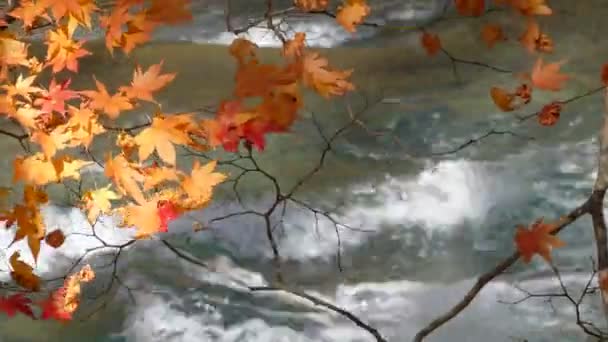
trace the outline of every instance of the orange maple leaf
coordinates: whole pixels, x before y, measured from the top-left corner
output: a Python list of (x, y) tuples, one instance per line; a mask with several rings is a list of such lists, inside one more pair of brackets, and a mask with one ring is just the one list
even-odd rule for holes
[(47, 64), (53, 66), (52, 70), (54, 74), (57, 73), (65, 68), (74, 72), (78, 72), (78, 59), (91, 54), (88, 50), (82, 48), (83, 42), (77, 42), (71, 39), (71, 35), (68, 31), (68, 28), (64, 26), (48, 32), (47, 38), (45, 43), (48, 45), (47, 56)]
[(128, 55), (137, 46), (149, 41), (151, 39), (152, 27), (146, 25), (145, 29), (142, 29), (132, 23), (128, 23), (127, 26), (128, 27), (127, 31), (122, 34), (120, 42), (120, 46), (122, 46), (124, 52)]
[(163, 74), (161, 76), (160, 71), (164, 61), (161, 61), (160, 63), (150, 66), (146, 72), (143, 72), (140, 66), (137, 66), (133, 75), (133, 80), (130, 85), (119, 88), (120, 91), (124, 92), (127, 97), (134, 99), (139, 99), (152, 102), (156, 102), (151, 93), (158, 91), (164, 87), (174, 79), (176, 75), (175, 73)]
[(106, 16), (100, 16), (100, 27), (105, 30), (105, 41), (107, 49), (113, 54), (113, 48), (120, 46), (120, 44), (122, 33), (122, 26), (128, 22), (131, 18), (131, 14), (129, 12), (129, 6), (124, 6), (117, 5), (111, 11), (110, 15)]
[(569, 79), (570, 75), (560, 74), (560, 68), (567, 61), (565, 60), (544, 65), (542, 58), (538, 58), (534, 66), (530, 77), (532, 82), (533, 86), (543, 90), (558, 91), (562, 89), (563, 83)]
[(154, 234), (167, 231), (167, 221), (162, 218), (159, 212), (159, 209), (166, 200), (164, 194), (160, 193), (143, 203), (136, 205), (131, 204), (121, 209), (123, 220), (121, 226), (126, 227), (134, 226), (136, 229), (135, 239), (140, 239), (147, 238)]
[(557, 237), (551, 234), (557, 227), (556, 225), (543, 223), (543, 218), (540, 218), (532, 224), (529, 229), (523, 226), (518, 226), (515, 236), (515, 242), (518, 250), (524, 262), (529, 263), (534, 255), (535, 254), (541, 255), (547, 262), (551, 263), (551, 252), (552, 248), (564, 247), (565, 243)]
[(304, 32), (297, 32), (292, 39), (288, 40), (283, 46), (282, 51), (281, 50), (283, 56), (289, 58), (298, 58), (302, 56), (305, 43), (306, 35)]
[(132, 109), (133, 107), (128, 97), (119, 92), (113, 95), (109, 94), (104, 84), (94, 77), (94, 78), (98, 91), (88, 90), (80, 91), (79, 93), (86, 96), (92, 100), (88, 106), (92, 109), (102, 110), (106, 115), (112, 119), (116, 119), (122, 111)]
[(235, 78), (236, 84), (235, 83), (234, 95), (240, 98), (244, 97), (265, 96), (276, 86), (291, 84), (297, 81), (300, 76), (299, 70), (289, 67), (281, 68), (273, 64), (260, 64), (255, 61), (251, 61), (248, 63), (240, 66), (237, 70)]
[(528, 21), (526, 31), (522, 35), (519, 40), (524, 47), (531, 53), (537, 51), (542, 52), (549, 53), (553, 52), (553, 42), (550, 37), (546, 34), (541, 32), (540, 28), (538, 24), (535, 20), (530, 18)]
[(51, 21), (50, 17), (46, 13), (47, 8), (46, 4), (42, 1), (23, 0), (18, 3), (20, 5), (8, 13), (13, 17), (17, 18), (21, 20), (25, 29), (31, 28), (38, 17), (41, 17), (47, 21)]
[[(305, 54), (302, 61), (303, 69), (303, 83), (316, 91), (323, 97), (328, 98), (345, 94), (346, 92), (354, 90), (355, 86), (348, 80), (353, 71), (352, 69), (346, 70), (332, 70), (328, 65), (328, 60), (322, 57), (317, 52), (310, 52)], [(288, 85), (294, 83), (292, 82), (285, 84)]]
[(365, 17), (371, 13), (371, 8), (367, 4), (365, 0), (345, 0), (343, 4), (339, 7), (336, 16), (336, 21), (347, 31), (352, 33), (356, 32), (356, 26), (362, 23)]

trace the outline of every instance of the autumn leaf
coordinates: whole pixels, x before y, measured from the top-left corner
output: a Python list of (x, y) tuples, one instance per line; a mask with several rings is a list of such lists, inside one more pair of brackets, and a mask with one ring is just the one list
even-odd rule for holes
[(540, 111), (537, 116), (539, 124), (546, 126), (551, 126), (556, 124), (560, 117), (562, 106), (561, 102), (552, 102), (552, 103), (545, 105)]
[(105, 175), (113, 181), (119, 191), (124, 195), (129, 195), (138, 203), (146, 203), (139, 183), (144, 182), (144, 177), (123, 155), (119, 155), (112, 159), (111, 153), (106, 156)]
[(305, 43), (306, 35), (304, 32), (297, 32), (292, 39), (285, 42), (281, 51), (283, 56), (289, 58), (298, 58), (302, 56)]
[(144, 43), (148, 42), (151, 38), (153, 27), (147, 26), (143, 29), (135, 25), (134, 26), (131, 22), (127, 24), (128, 30), (121, 35), (119, 47), (121, 45), (125, 54), (129, 55), (132, 50), (136, 47)]
[(124, 92), (126, 96), (132, 99), (139, 99), (152, 102), (156, 102), (153, 97), (152, 93), (156, 92), (163, 88), (175, 78), (176, 73), (162, 74), (159, 73), (163, 63), (162, 60), (160, 63), (150, 66), (146, 72), (141, 71), (143, 70), (138, 65), (133, 74), (133, 80), (129, 86), (119, 88), (120, 91)]
[[(353, 69), (345, 70), (334, 70), (330, 68), (328, 60), (322, 57), (317, 52), (310, 52), (305, 54), (303, 61), (303, 83), (314, 90), (325, 98), (343, 95), (347, 92), (355, 89), (355, 86), (347, 79), (352, 75)], [(293, 84), (294, 82), (283, 84), (286, 85)]]
[(484, 13), (485, 9), (485, 0), (455, 0), (455, 5), (457, 10), (460, 15), (467, 16), (480, 16)]
[(25, 43), (13, 38), (4, 36), (0, 36), (0, 63), (6, 66), (13, 65), (20, 65), (27, 66), (29, 65), (27, 47)]
[(178, 173), (175, 168), (164, 167), (160, 167), (157, 165), (151, 166), (153, 167), (148, 167), (142, 170), (146, 176), (143, 187), (145, 191), (149, 190), (156, 187), (164, 182), (171, 181), (178, 181)]
[(37, 293), (40, 289), (40, 278), (33, 273), (33, 268), (26, 263), (20, 260), (20, 253), (17, 251), (11, 255), (9, 262), (11, 266), (12, 270), (10, 273), (12, 279), (19, 285), (24, 288)]
[(65, 289), (62, 287), (50, 293), (48, 297), (44, 300), (40, 301), (38, 304), (42, 310), (40, 318), (43, 320), (47, 320), (52, 319), (62, 322), (66, 322), (72, 320), (72, 314), (64, 310), (61, 306), (64, 300), (65, 296)]
[(66, 111), (66, 101), (73, 99), (79, 98), (78, 94), (76, 91), (69, 89), (71, 82), (71, 78), (59, 83), (53, 78), (50, 83), (48, 91), (44, 91), (41, 97), (37, 98), (33, 103), (37, 106), (41, 106), (40, 111), (43, 113), (50, 113), (54, 111), (56, 112), (63, 113)]
[(532, 95), (532, 87), (531, 87), (526, 83), (524, 83), (517, 87), (517, 88), (515, 92), (515, 96), (519, 97), (522, 100), (523, 104), (527, 104), (531, 101)]
[(175, 165), (176, 159), (176, 154), (174, 144), (181, 145), (187, 145), (191, 140), (185, 128), (194, 124), (189, 114), (180, 114), (182, 115), (161, 116), (157, 116), (152, 120), (152, 124), (141, 132), (135, 138), (136, 145), (139, 145), (139, 157), (140, 161), (144, 161), (156, 150), (161, 160), (171, 165)]
[[(260, 64), (254, 61), (251, 61), (246, 64), (240, 66), (237, 70), (235, 77), (236, 84), (234, 90), (234, 95), (239, 98), (257, 96), (262, 97), (268, 94), (276, 86), (291, 84), (297, 81), (300, 77), (301, 72), (295, 68), (286, 67), (282, 68), (272, 64)], [(304, 69), (309, 68), (309, 72), (316, 70), (312, 69), (313, 65), (310, 58), (305, 56), (304, 59)], [(324, 60), (326, 65), (328, 61)]]
[(212, 161), (203, 166), (200, 165), (199, 161), (195, 161), (190, 175), (184, 177), (181, 183), (181, 186), (184, 192), (188, 195), (187, 205), (189, 209), (200, 208), (208, 203), (211, 198), (214, 187), (223, 182), (227, 178), (223, 173), (214, 172), (217, 164), (217, 161)]
[(371, 9), (367, 4), (365, 0), (344, 0), (344, 3), (340, 6), (338, 8), (336, 16), (336, 21), (347, 31), (352, 33), (356, 32), (356, 26), (362, 23), (365, 17), (369, 15), (371, 11)]
[(514, 94), (512, 94), (501, 88), (497, 87), (491, 87), (490, 94), (492, 99), (498, 108), (499, 108), (503, 111), (507, 112), (515, 110), (515, 107), (513, 106), (513, 102), (515, 98)]
[(105, 30), (105, 38), (106, 48), (113, 54), (113, 48), (120, 46), (122, 35), (122, 26), (128, 22), (132, 17), (129, 11), (129, 6), (124, 5), (122, 6), (114, 6), (114, 7), (108, 16), (100, 16), (100, 27)]
[(41, 146), (44, 156), (48, 159), (54, 157), (57, 151), (67, 147), (67, 143), (72, 139), (71, 133), (67, 132), (61, 132), (57, 130), (54, 130), (49, 133), (42, 131), (38, 130), (31, 134), (31, 141)]
[(256, 53), (257, 45), (249, 40), (241, 38), (234, 39), (229, 47), (229, 51), (230, 55), (234, 57), (237, 61), (240, 67), (248, 64), (251, 62), (257, 62), (257, 57)]
[(56, 229), (46, 235), (45, 240), (46, 244), (54, 248), (58, 248), (64, 243), (65, 239), (65, 237), (63, 233), (60, 229)]
[(4, 312), (9, 317), (14, 317), (17, 313), (21, 313), (35, 320), (34, 314), (30, 305), (32, 301), (21, 293), (16, 293), (7, 297), (0, 297), (0, 311)]
[(40, 87), (31, 86), (36, 78), (36, 75), (34, 75), (24, 78), (21, 73), (17, 78), (14, 84), (8, 84), (2, 85), (2, 89), (6, 90), (6, 95), (12, 97), (19, 96), (31, 102), (31, 98), (30, 94), (39, 93), (43, 91)]
[(169, 223), (174, 220), (178, 218), (181, 214), (181, 213), (171, 201), (163, 200), (157, 201), (157, 209), (160, 220), (160, 226), (159, 228), (161, 232), (167, 232)]
[(501, 26), (494, 24), (487, 24), (482, 28), (481, 35), (482, 39), (486, 44), (490, 49), (498, 42), (506, 40), (506, 36), (505, 36)]
[(236, 151), (241, 138), (244, 137), (244, 124), (249, 121), (254, 119), (258, 114), (254, 112), (245, 110), (242, 105), (241, 101), (237, 100), (223, 101), (220, 104), (214, 120), (205, 119), (200, 123), (206, 134), (208, 144), (214, 147), (220, 145), (227, 151)]
[[(135, 238), (140, 239), (147, 238), (154, 234), (161, 232), (167, 232), (167, 223), (170, 221), (174, 211), (163, 201), (166, 200), (160, 196), (155, 196), (150, 199), (138, 205), (131, 204), (122, 209), (123, 217), (122, 226), (134, 226), (136, 230)], [(159, 212), (159, 203), (161, 203), (160, 207), (163, 208), (163, 202), (166, 206), (162, 212), (165, 217), (161, 218), (161, 212)]]
[(10, 245), (11, 246), (15, 243), (27, 237), (27, 243), (35, 262), (37, 262), (38, 257), (41, 245), (41, 241), (44, 237), (46, 229), (42, 216), (38, 207), (34, 206), (16, 205), (13, 209), (12, 215), (17, 224), (18, 228)]
[(48, 21), (51, 21), (50, 17), (46, 14), (47, 7), (44, 1), (22, 0), (18, 2), (19, 6), (18, 6), (9, 13), (12, 17), (20, 19), (22, 22), (22, 27), (26, 29), (31, 28), (36, 20), (36, 19), (40, 17)]
[(296, 83), (289, 85), (275, 87), (272, 93), (267, 96), (265, 96), (261, 104), (255, 108), (255, 112), (258, 114), (257, 119), (268, 121), (272, 126), (271, 130), (276, 132), (285, 131), (294, 123), (297, 117), (297, 112), (303, 105), (301, 96), (298, 85)]
[(68, 142), (67, 145), (71, 147), (75, 147), (81, 145), (88, 149), (95, 136), (102, 134), (106, 131), (97, 119), (97, 115), (90, 109), (81, 102), (80, 109), (72, 106), (68, 106), (69, 119), (67, 123), (58, 129), (69, 134), (71, 138)]
[(442, 49), (441, 42), (438, 35), (429, 33), (425, 31), (425, 32), (422, 33), (421, 38), (421, 44), (424, 48), (429, 56), (433, 56), (437, 54)]
[(79, 91), (79, 93), (84, 95), (91, 99), (89, 106), (92, 109), (102, 110), (109, 118), (116, 119), (122, 111), (131, 109), (134, 107), (130, 102), (129, 98), (119, 93), (112, 95), (109, 94), (104, 84), (94, 77), (94, 78), (98, 91), (88, 90)]
[(570, 76), (560, 73), (560, 68), (566, 61), (564, 60), (557, 62), (547, 64), (543, 64), (542, 58), (538, 58), (532, 70), (531, 77), (532, 85), (537, 88), (545, 90), (558, 91), (562, 89), (564, 82), (568, 80)]
[(557, 228), (555, 225), (543, 223), (543, 219), (541, 218), (534, 222), (529, 228), (521, 226), (518, 226), (515, 236), (515, 242), (518, 250), (524, 262), (529, 263), (534, 255), (538, 254), (544, 258), (547, 262), (551, 263), (551, 252), (552, 248), (564, 247), (565, 243), (551, 233)]
[(56, 29), (48, 31), (48, 35), (46, 41), (48, 47), (46, 60), (48, 65), (53, 65), (52, 72), (57, 73), (65, 68), (74, 72), (78, 72), (78, 59), (91, 54), (88, 50), (82, 48), (83, 42), (77, 42), (72, 40), (67, 27), (60, 27)]
[(81, 287), (82, 283), (86, 283), (91, 281), (95, 278), (95, 274), (90, 265), (85, 265), (80, 271), (67, 277), (63, 284), (63, 286), (50, 294), (47, 298), (39, 303), (42, 310), (41, 319), (45, 320), (49, 319), (53, 319), (64, 322), (70, 321), (73, 314), (79, 306), (81, 294)]
[(18, 156), (13, 161), (13, 183), (22, 180), (26, 183), (34, 185), (45, 185), (49, 183), (56, 182), (58, 179), (57, 173), (52, 164), (45, 158), (43, 154), (39, 153), (28, 157)]
[(541, 32), (540, 28), (537, 22), (533, 19), (528, 19), (526, 31), (522, 35), (519, 40), (524, 47), (531, 53), (537, 51), (547, 53), (552, 53), (554, 47), (553, 42), (550, 37), (546, 34)]
[(104, 187), (94, 190), (90, 190), (85, 193), (82, 198), (84, 204), (83, 209), (87, 211), (87, 218), (90, 224), (94, 223), (100, 214), (104, 214), (109, 212), (112, 207), (111, 200), (116, 200), (120, 198), (120, 196), (110, 189), (111, 185), (108, 185)]

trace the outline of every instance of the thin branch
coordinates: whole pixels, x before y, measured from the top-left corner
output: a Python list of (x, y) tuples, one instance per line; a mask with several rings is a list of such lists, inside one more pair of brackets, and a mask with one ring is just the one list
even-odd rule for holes
[(375, 338), (377, 342), (388, 342), (388, 340), (384, 339), (377, 329), (364, 322), (352, 313), (346, 310), (319, 298), (300, 291), (276, 287), (256, 286), (258, 287), (248, 287), (253, 292), (261, 292), (280, 291), (288, 293), (298, 297), (303, 298), (308, 300), (316, 305), (322, 306), (343, 316), (350, 320), (361, 328), (367, 331)]
[[(415, 335), (414, 342), (421, 342), (430, 334), (437, 329), (455, 317), (467, 307), (484, 287), (492, 280), (514, 264), (520, 258), (520, 254), (516, 251), (493, 268), (479, 277), (473, 286), (458, 303), (449, 310), (432, 321)], [(553, 233), (556, 234), (585, 214), (589, 213), (591, 202), (590, 198), (588, 200), (555, 223), (556, 228)]]

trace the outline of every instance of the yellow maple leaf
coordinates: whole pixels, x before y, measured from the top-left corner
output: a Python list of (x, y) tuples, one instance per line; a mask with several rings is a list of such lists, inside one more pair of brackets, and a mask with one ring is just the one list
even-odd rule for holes
[(180, 114), (178, 115), (165, 116), (159, 115), (154, 118), (150, 127), (146, 128), (135, 137), (135, 141), (139, 148), (139, 157), (140, 161), (144, 161), (156, 150), (161, 160), (171, 165), (175, 165), (176, 159), (176, 154), (174, 144), (183, 145), (187, 145), (192, 141), (188, 135), (188, 128), (195, 125), (191, 118), (190, 114)]
[(108, 185), (105, 187), (94, 190), (87, 191), (82, 198), (84, 202), (84, 208), (87, 212), (87, 217), (90, 223), (94, 222), (100, 214), (104, 214), (109, 212), (112, 207), (111, 200), (116, 200), (120, 198), (120, 196), (112, 190), (110, 189), (111, 185)]
[(126, 87), (121, 87), (120, 90), (124, 92), (127, 97), (131, 98), (144, 100), (152, 102), (156, 102), (151, 93), (158, 91), (164, 87), (175, 78), (176, 73), (162, 74), (161, 76), (160, 72), (163, 62), (150, 66), (144, 73), (138, 65), (134, 72), (132, 81), (130, 86)]
[(226, 175), (214, 171), (218, 162), (212, 161), (203, 166), (202, 167), (197, 159), (194, 164), (190, 175), (184, 177), (181, 183), (182, 189), (188, 195), (187, 199), (179, 203), (189, 209), (198, 209), (203, 207), (210, 201), (214, 187), (221, 183), (226, 179)]
[(105, 175), (113, 181), (119, 191), (124, 195), (129, 195), (138, 203), (145, 203), (145, 199), (139, 184), (144, 181), (144, 177), (123, 155), (119, 155), (112, 159), (111, 153), (106, 156)]

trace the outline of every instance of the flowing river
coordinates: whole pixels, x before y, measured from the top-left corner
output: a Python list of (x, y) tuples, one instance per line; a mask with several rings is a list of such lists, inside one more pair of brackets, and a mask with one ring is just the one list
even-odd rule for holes
[[(347, 105), (367, 123), (368, 130), (355, 125), (335, 139), (320, 171), (297, 190), (294, 197), (319, 212), (331, 211), (339, 225), (293, 202), (271, 217), (287, 282), (348, 310), (379, 330), (388, 341), (410, 341), (418, 330), (460, 300), (478, 276), (512, 253), (515, 227), (543, 217), (551, 221), (582, 203), (591, 191), (596, 167), (597, 135), (603, 109), (601, 91), (567, 104), (556, 127), (541, 127), (534, 118), (521, 123), (511, 114), (498, 112), (488, 95), (491, 85), (513, 88), (518, 84), (513, 75), (466, 63), (452, 64), (447, 56), (427, 57), (419, 46), (419, 35), (411, 30), (410, 19), (434, 15), (441, 6), (417, 1), (370, 1), (376, 11), (370, 20), (390, 26), (380, 29), (365, 27), (353, 38), (323, 16), (293, 22), (291, 29), (308, 31), (309, 44), (321, 50), (335, 68), (353, 68), (357, 92), (331, 102), (307, 95), (306, 107), (291, 134), (271, 135), (264, 153), (253, 153), (261, 168), (274, 177), (282, 189), (289, 189), (318, 165), (327, 137), (350, 121)], [(87, 288), (77, 320), (66, 326), (52, 322), (34, 322), (20, 316), (0, 322), (1, 341), (266, 342), (373, 342), (372, 336), (343, 317), (296, 297), (276, 292), (252, 293), (247, 287), (271, 284), (273, 256), (265, 231), (264, 221), (254, 216), (237, 216), (211, 224), (209, 229), (192, 234), (190, 216), (205, 221), (250, 208), (264, 209), (273, 202), (274, 188), (268, 178), (249, 173), (238, 185), (239, 199), (234, 196), (231, 182), (219, 188), (210, 207), (175, 222), (168, 233), (123, 249), (116, 260), (116, 249), (97, 250), (87, 259), (98, 272), (98, 278)], [(235, 65), (226, 48), (234, 36), (224, 32), (222, 8), (219, 1), (200, 4), (193, 24), (161, 31), (153, 42), (135, 50), (129, 58), (109, 55), (99, 40), (91, 40), (86, 46), (94, 55), (81, 61), (80, 75), (62, 75), (58, 78), (73, 77), (72, 89), (93, 87), (92, 74), (112, 89), (129, 81), (135, 64), (147, 66), (164, 60), (163, 70), (177, 73), (176, 79), (157, 97), (165, 112), (189, 111), (216, 105), (219, 99), (230, 97)], [(521, 263), (489, 284), (463, 313), (428, 337), (431, 342), (587, 341), (576, 321), (572, 305), (565, 298), (527, 300), (517, 304), (507, 304), (526, 296), (520, 289), (547, 294), (561, 289), (548, 264), (538, 257), (529, 266)], [(564, 90), (557, 93), (537, 91), (522, 115), (532, 113), (550, 101), (568, 99), (598, 88), (600, 67), (608, 58), (608, 46), (602, 45), (608, 11), (604, 1), (551, 1), (560, 18), (543, 18), (543, 27), (556, 41), (556, 51), (544, 60), (568, 59), (563, 69), (572, 76)], [(513, 38), (489, 50), (479, 40), (479, 28), (486, 22), (501, 22), (512, 30), (507, 32), (514, 38), (526, 24), (517, 17), (500, 11), (477, 19), (455, 19), (455, 14), (431, 27), (439, 34), (446, 50), (460, 60), (477, 61), (516, 72), (530, 71), (535, 59)], [(590, 218), (583, 218), (559, 235), (568, 245), (552, 253), (566, 285), (576, 297), (590, 277), (594, 251)], [(43, 246), (36, 271), (48, 280), (59, 276), (86, 251), (101, 244), (95, 238), (72, 234), (58, 250)], [(45, 208), (46, 226), (70, 233), (88, 233), (92, 230), (80, 212), (70, 207), (69, 196), (57, 186), (52, 188), (53, 205)], [(1, 185), (10, 185), (12, 158), (23, 151), (16, 141), (0, 135), (4, 172), (0, 176)], [(96, 225), (96, 233), (109, 243), (120, 244), (133, 235), (130, 230), (117, 228), (110, 217)], [(249, 37), (260, 44), (263, 61), (279, 60), (277, 44), (264, 30), (253, 30)], [(161, 238), (207, 264), (207, 269), (179, 257), (161, 242)], [(587, 320), (598, 320), (597, 295), (589, 295), (583, 314)], [(461, 150), (459, 146), (492, 130), (515, 133), (494, 134)], [(263, 3), (240, 2), (241, 19)], [(100, 138), (92, 152), (99, 157), (112, 148)], [(15, 231), (0, 229), (0, 244), (9, 245)], [(147, 113), (145, 108), (120, 123), (131, 125)], [(21, 242), (3, 252), (4, 263), (13, 250), (25, 247)], [(232, 177), (238, 175), (236, 168), (222, 167)], [(178, 161), (187, 165), (192, 160), (183, 154)], [(32, 51), (43, 51), (39, 43), (33, 42)], [(8, 281), (7, 264), (0, 275)], [(232, 156), (217, 154), (222, 161)]]

